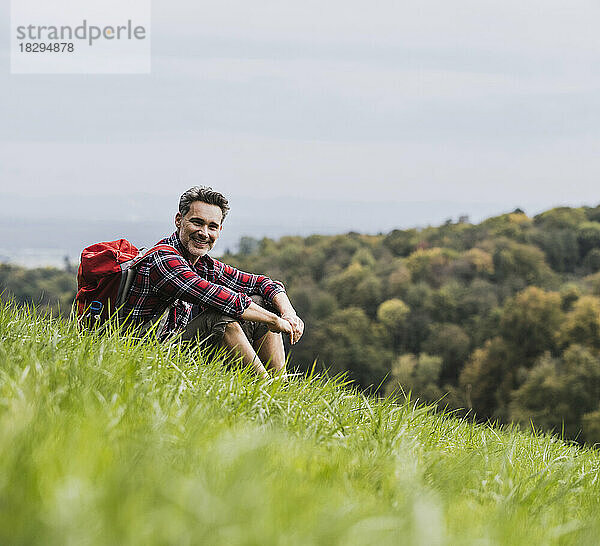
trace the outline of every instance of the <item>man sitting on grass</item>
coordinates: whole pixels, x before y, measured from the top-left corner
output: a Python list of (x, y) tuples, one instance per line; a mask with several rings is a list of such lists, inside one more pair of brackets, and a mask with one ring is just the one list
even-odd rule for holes
[(158, 243), (172, 246), (174, 251), (159, 249), (141, 262), (123, 308), (123, 315), (136, 324), (143, 325), (159, 322), (159, 336), (164, 339), (181, 332), (183, 341), (196, 339), (228, 348), (240, 355), (244, 364), (252, 366), (258, 375), (268, 377), (265, 365), (269, 366), (277, 373), (285, 373), (286, 359), (281, 333), (289, 334), (292, 345), (303, 335), (304, 323), (297, 315), (286, 294), (283, 284), (262, 275), (245, 273), (208, 256), (220, 234), (223, 221), (230, 208), (224, 196), (208, 187), (192, 187), (181, 196), (175, 220), (176, 232)]

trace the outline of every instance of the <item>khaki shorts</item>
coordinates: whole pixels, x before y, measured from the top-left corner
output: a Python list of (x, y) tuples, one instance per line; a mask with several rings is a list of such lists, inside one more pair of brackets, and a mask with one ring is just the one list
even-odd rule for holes
[[(268, 327), (263, 323), (247, 321), (231, 317), (211, 308), (207, 308), (194, 317), (188, 324), (181, 337), (181, 341), (190, 341), (197, 339), (199, 343), (204, 343), (212, 345), (217, 345), (221, 343), (224, 335), (227, 324), (234, 322), (239, 322), (248, 340), (253, 344), (264, 336), (268, 331)], [(276, 312), (263, 300), (262, 296), (254, 295), (251, 298), (253, 302), (273, 312)]]

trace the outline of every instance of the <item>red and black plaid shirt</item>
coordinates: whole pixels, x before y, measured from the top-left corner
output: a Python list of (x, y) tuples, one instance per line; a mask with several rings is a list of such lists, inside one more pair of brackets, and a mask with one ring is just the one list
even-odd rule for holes
[(191, 265), (183, 256), (184, 250), (176, 232), (158, 243), (173, 246), (179, 253), (162, 249), (154, 252), (148, 258), (144, 259), (139, 267), (123, 309), (124, 316), (136, 323), (142, 323), (160, 317), (169, 305), (172, 305), (166, 325), (161, 334), (163, 338), (182, 330), (188, 323), (193, 303), (197, 304), (200, 311), (211, 307), (233, 317), (240, 317), (251, 302), (250, 295), (261, 295), (267, 302), (272, 303), (274, 295), (285, 291), (283, 284), (267, 277), (243, 272), (206, 255), (199, 258), (195, 265)]

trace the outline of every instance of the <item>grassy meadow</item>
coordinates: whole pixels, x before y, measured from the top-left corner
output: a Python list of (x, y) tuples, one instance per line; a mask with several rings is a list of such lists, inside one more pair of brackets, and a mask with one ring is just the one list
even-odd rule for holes
[(340, 378), (299, 375), (289, 380), (260, 381), (244, 370), (223, 365), (223, 355), (198, 355), (196, 349), (160, 345), (152, 340), (140, 343), (125, 335), (81, 334), (67, 320), (45, 317), (6, 303), (0, 305), (0, 544), (89, 545), (104, 544), (283, 544), (287, 545), (334, 544), (478, 544), (597, 544), (600, 536), (600, 454), (596, 449), (578, 447), (548, 435), (470, 423), (410, 401), (400, 404), (359, 393)]

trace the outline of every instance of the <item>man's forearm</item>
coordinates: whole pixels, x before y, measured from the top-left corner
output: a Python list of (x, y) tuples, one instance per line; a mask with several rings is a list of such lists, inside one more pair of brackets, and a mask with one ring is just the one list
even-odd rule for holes
[(286, 293), (284, 292), (280, 292), (273, 297), (273, 305), (279, 312), (281, 316), (288, 315), (295, 315), (296, 312), (291, 303)]
[(273, 304), (280, 314), (282, 319), (288, 321), (292, 328), (291, 340), (292, 344), (298, 341), (302, 337), (304, 330), (304, 323), (297, 315), (285, 291), (277, 294), (273, 298)]
[(295, 344), (296, 338), (291, 322), (275, 314), (252, 302), (248, 308), (244, 312), (241, 316), (242, 319), (255, 322), (265, 323), (271, 331), (285, 333), (290, 335), (291, 342)]
[(242, 319), (250, 321), (266, 323), (271, 331), (285, 333), (290, 335), (290, 340), (292, 344), (296, 343), (302, 336), (304, 329), (304, 325), (302, 321), (296, 314), (286, 294), (281, 293), (276, 295), (273, 302), (281, 313), (281, 317), (252, 302), (241, 316)]
[(278, 321), (280, 317), (255, 303), (251, 303), (249, 307), (245, 309), (244, 313), (241, 316), (242, 319), (254, 322), (264, 323), (271, 327), (277, 325)]

